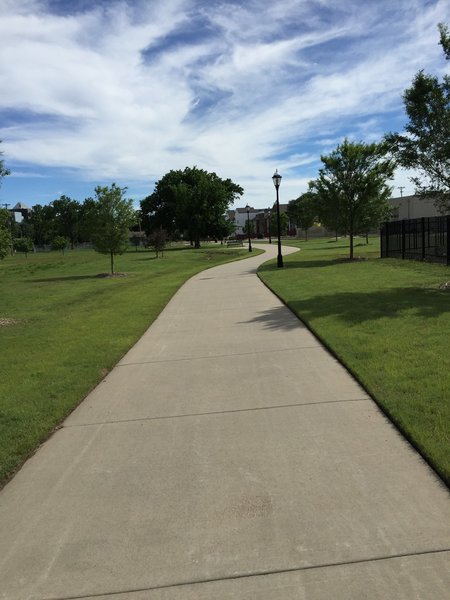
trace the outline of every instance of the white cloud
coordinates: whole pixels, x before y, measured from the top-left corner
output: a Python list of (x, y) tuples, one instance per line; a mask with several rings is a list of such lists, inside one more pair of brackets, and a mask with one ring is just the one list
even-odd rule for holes
[(316, 1), (282, 0), (275, 5), (265, 0), (242, 3), (179, 0), (143, 2), (118, 2), (64, 15), (52, 13), (45, 2), (0, 0), (2, 52), (0, 64), (0, 109), (9, 119), (0, 131), (9, 160), (28, 163), (34, 171), (40, 166), (77, 168), (83, 178), (148, 182), (149, 193), (153, 182), (169, 170), (195, 164), (236, 181), (246, 188), (246, 201), (256, 206), (268, 204), (273, 193), (271, 175), (276, 167), (285, 174), (282, 191), (291, 199), (304, 191), (322, 152), (328, 151), (329, 139), (335, 146), (345, 134), (370, 141), (381, 135), (390, 115), (402, 112), (401, 94), (419, 68), (443, 69), (436, 24), (449, 19), (446, 2), (409, 1), (368, 3), (357, 0), (338, 6), (331, 0)]

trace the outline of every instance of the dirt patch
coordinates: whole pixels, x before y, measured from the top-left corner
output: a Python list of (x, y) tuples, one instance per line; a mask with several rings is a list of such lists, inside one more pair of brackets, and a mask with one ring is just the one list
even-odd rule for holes
[(448, 282), (441, 283), (439, 286), (439, 289), (445, 291), (449, 291), (450, 293), (450, 281), (446, 281)]
[(114, 273), (101, 273), (96, 275), (97, 278), (106, 278), (121, 277), (125, 277), (129, 275), (126, 273), (116, 272)]
[(4, 327), (18, 324), (21, 322), (20, 321), (15, 319), (0, 317), (0, 327)]

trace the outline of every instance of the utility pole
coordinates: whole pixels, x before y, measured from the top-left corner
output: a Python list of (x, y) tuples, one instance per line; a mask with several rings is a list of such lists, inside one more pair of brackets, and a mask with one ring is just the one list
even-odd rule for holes
[(7, 209), (9, 208), (7, 207), (11, 204), (9, 203), (4, 203), (3, 206)]
[[(410, 200), (408, 197), (407, 205), (407, 209), (408, 219), (410, 219)], [(400, 189), (400, 195), (402, 199), (403, 197), (403, 189), (405, 189), (405, 186), (398, 186), (399, 191)]]

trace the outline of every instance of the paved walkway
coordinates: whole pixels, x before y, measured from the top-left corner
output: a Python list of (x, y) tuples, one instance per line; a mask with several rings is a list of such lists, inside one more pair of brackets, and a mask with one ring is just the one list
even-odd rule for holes
[(450, 588), (450, 504), (448, 493), (430, 469), (393, 428), (353, 379), (258, 279), (254, 273), (267, 254), (204, 271), (182, 287), (150, 329), (0, 494), (0, 598), (7, 600), (89, 598), (109, 600), (204, 600), (445, 599)]

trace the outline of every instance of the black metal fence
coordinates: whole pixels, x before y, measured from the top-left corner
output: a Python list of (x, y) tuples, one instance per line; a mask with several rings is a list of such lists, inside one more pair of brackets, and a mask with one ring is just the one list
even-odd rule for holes
[(406, 259), (423, 260), (443, 263), (450, 266), (450, 215), (439, 217), (428, 217), (391, 222), (387, 222), (382, 225), (380, 233), (381, 253), (382, 258), (390, 257)]

